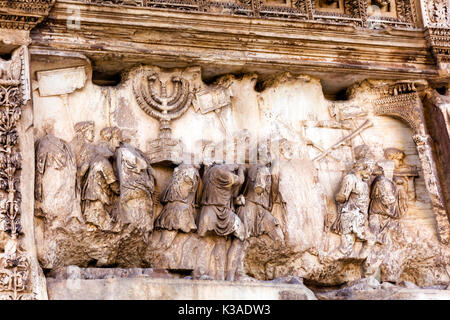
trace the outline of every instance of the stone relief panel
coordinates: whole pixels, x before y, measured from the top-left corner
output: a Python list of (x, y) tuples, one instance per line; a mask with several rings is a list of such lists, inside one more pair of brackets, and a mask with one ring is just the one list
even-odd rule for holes
[[(412, 280), (421, 285), (449, 281), (445, 268), (450, 258), (449, 248), (442, 244), (448, 223), (441, 219), (435, 228), (439, 210), (438, 180), (433, 180), (433, 159), (426, 142), (420, 144), (419, 137), (426, 137), (420, 103), (411, 84), (367, 81), (350, 88), (347, 101), (329, 101), (323, 95), (320, 80), (307, 76), (294, 76), (286, 73), (260, 83), (262, 90), (256, 91), (257, 75), (223, 76), (210, 85), (202, 82), (200, 68), (162, 69), (151, 66), (141, 66), (129, 71), (117, 87), (98, 87), (88, 80), (85, 86), (69, 94), (40, 96), (35, 89), (36, 161), (36, 219), (38, 255), (42, 267), (47, 270), (70, 265), (82, 267), (147, 267), (167, 269), (195, 279), (214, 279), (236, 281), (268, 280), (288, 276), (298, 276), (315, 283), (335, 285), (373, 275), (384, 281)], [(427, 255), (445, 262), (433, 264), (433, 276), (428, 275), (423, 257)], [(413, 272), (408, 266), (419, 265)], [(411, 107), (403, 108), (408, 100)]]

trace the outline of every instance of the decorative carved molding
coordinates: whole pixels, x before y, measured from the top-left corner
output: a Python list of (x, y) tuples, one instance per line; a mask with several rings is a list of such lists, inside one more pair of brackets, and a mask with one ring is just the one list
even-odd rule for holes
[(57, 0), (36, 0), (32, 1), (28, 0), (17, 0), (13, 1), (9, 0), (2, 0), (0, 3), (0, 28), (13, 29), (30, 30), (45, 18), (56, 1)]
[[(374, 103), (375, 109), (374, 111), (376, 115), (385, 115), (401, 119), (406, 122), (411, 129), (417, 134), (423, 134), (425, 131), (423, 114), (420, 106), (420, 98), (417, 92), (404, 93), (398, 93), (377, 99)], [(407, 85), (413, 87), (413, 84), (404, 84)]]
[(446, 73), (450, 73), (450, 36), (449, 28), (427, 28), (426, 33), (426, 37), (429, 45), (431, 49), (433, 55), (441, 69)]
[(430, 48), (441, 70), (447, 75), (450, 71), (450, 31), (449, 33), (450, 25), (450, 3), (446, 0), (430, 0), (426, 1), (421, 1), (424, 24), (426, 28), (426, 37)]
[[(132, 0), (102, 1), (103, 0), (74, 0), (74, 2), (82, 2), (87, 4), (108, 5), (119, 5), (136, 7), (161, 8), (187, 12), (203, 12), (220, 13), (226, 15), (232, 15), (253, 17), (291, 19), (310, 21), (322, 21), (327, 23), (340, 24), (347, 24), (359, 27), (371, 27), (367, 24), (368, 16), (368, 10), (371, 2), (367, 0), (320, 1), (318, 4), (316, 0), (293, 0), (281, 1), (259, 0), (227, 0), (229, 1), (211, 0), (196, 1), (188, 0), (150, 0), (146, 1)], [(381, 10), (381, 14), (369, 18), (374, 22), (400, 28), (413, 28), (417, 27), (417, 15), (414, 8), (414, 4), (407, 0), (392, 0), (395, 5), (395, 10), (386, 13)], [(378, 6), (379, 0), (376, 5)]]
[(450, 9), (449, 4), (447, 0), (428, 0), (426, 1), (421, 1), (423, 5), (425, 13), (425, 19), (426, 26), (431, 26), (441, 28), (448, 28), (450, 25)]
[(34, 295), (27, 292), (30, 287), (30, 271), (31, 265), (28, 256), (18, 248), (17, 240), (9, 240), (5, 247), (5, 252), (0, 255), (0, 299), (12, 300), (33, 299)]
[(18, 292), (26, 291), (29, 271), (29, 261), (19, 249), (19, 238), (23, 233), (21, 221), (21, 207), (20, 174), (22, 159), (19, 144), (19, 137), (16, 127), (21, 117), (22, 108), (27, 102), (31, 98), (29, 80), (27, 73), (29, 69), (27, 47), (21, 47), (14, 52), (11, 61), (0, 60), (0, 191), (0, 222), (2, 230), (11, 237), (1, 261), (0, 278), (0, 294), (5, 291), (8, 298), (20, 299), (24, 296)]

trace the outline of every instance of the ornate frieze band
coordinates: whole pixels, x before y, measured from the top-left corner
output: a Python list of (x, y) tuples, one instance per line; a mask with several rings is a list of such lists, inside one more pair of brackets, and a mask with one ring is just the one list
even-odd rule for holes
[(34, 26), (40, 22), (48, 15), (49, 11), (54, 4), (56, 0), (13, 0), (15, 1), (7, 0), (0, 0), (0, 27), (3, 28), (8, 29), (31, 30)]
[(209, 13), (263, 18), (294, 19), (305, 21), (312, 21), (336, 24), (352, 25), (367, 28), (380, 28), (384, 25), (401, 28), (416, 28), (418, 19), (414, 0), (390, 0), (386, 1), (366, 0), (288, 0), (281, 1), (265, 0), (205, 0), (199, 1), (185, 0), (75, 0), (72, 2), (82, 2), (87, 4), (108, 5), (118, 5), (136, 7), (158, 8), (189, 12)]
[(430, 0), (426, 1), (421, 1), (424, 24), (426, 28), (426, 38), (433, 54), (438, 64), (441, 64), (441, 69), (444, 69), (448, 73), (450, 61), (450, 2), (447, 0)]

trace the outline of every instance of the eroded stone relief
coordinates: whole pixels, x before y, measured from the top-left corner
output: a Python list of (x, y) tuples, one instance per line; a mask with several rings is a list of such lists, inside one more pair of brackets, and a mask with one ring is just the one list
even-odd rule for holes
[[(180, 273), (189, 278), (240, 281), (270, 280), (290, 276), (297, 276), (322, 285), (337, 285), (366, 277), (395, 282), (406, 280), (428, 285), (449, 282), (446, 266), (450, 258), (448, 248), (444, 244), (449, 229), (432, 153), (427, 141), (420, 101), (414, 83), (366, 81), (351, 88), (347, 101), (328, 101), (322, 94), (320, 81), (312, 77), (284, 74), (264, 83), (264, 90), (254, 91), (256, 75), (225, 76), (208, 85), (202, 82), (199, 68), (161, 69), (149, 66), (141, 66), (128, 72), (120, 86), (102, 89), (88, 81), (84, 87), (64, 97), (39, 96), (35, 91), (36, 137), (36, 219), (38, 255), (41, 267), (52, 270), (73, 264), (81, 267), (158, 268)], [(440, 260), (438, 264), (425, 262), (424, 255)], [(53, 119), (65, 125), (49, 125)], [(64, 130), (69, 124), (73, 131)]]

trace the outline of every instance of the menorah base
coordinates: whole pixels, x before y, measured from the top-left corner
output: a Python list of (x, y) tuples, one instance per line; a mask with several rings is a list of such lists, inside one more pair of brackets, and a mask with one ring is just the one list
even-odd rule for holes
[(183, 147), (181, 141), (177, 139), (167, 138), (159, 138), (154, 140), (150, 141), (149, 146), (149, 150), (148, 156), (151, 164), (172, 165), (177, 165), (183, 163)]

